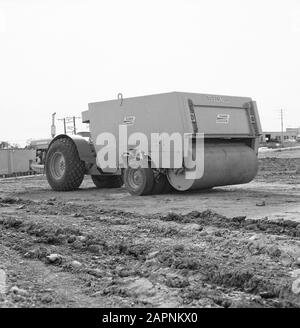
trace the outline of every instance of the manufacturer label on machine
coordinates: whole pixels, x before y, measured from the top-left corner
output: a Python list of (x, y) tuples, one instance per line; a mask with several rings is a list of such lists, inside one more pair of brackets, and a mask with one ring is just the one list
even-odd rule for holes
[(217, 114), (216, 123), (227, 124), (228, 124), (230, 119), (230, 115), (228, 114)]
[(230, 101), (226, 98), (221, 96), (213, 95), (207, 95), (206, 98), (209, 102), (222, 103), (227, 103)]
[(125, 116), (123, 122), (125, 124), (129, 124), (127, 125), (134, 124), (135, 120), (135, 116)]

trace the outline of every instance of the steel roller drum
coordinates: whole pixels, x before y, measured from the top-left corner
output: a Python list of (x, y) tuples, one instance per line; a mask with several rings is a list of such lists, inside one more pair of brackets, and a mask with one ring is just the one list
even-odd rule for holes
[(254, 150), (245, 144), (241, 143), (227, 143), (205, 143), (204, 150), (204, 173), (201, 179), (186, 179), (185, 172), (176, 173), (176, 170), (169, 170), (167, 174), (170, 184), (177, 190), (181, 191), (202, 189), (206, 189), (214, 187), (247, 183), (254, 179), (258, 170), (258, 161), (257, 156)]

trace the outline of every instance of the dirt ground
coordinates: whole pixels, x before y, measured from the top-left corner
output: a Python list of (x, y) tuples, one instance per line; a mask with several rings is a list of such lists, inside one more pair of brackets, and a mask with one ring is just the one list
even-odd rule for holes
[(300, 150), (291, 151), (260, 154), (260, 169), (257, 178), (250, 184), (218, 188), (208, 191), (137, 197), (130, 196), (125, 189), (96, 189), (89, 178), (85, 179), (80, 190), (66, 193), (52, 192), (44, 176), (4, 179), (0, 181), (0, 307), (300, 307)]

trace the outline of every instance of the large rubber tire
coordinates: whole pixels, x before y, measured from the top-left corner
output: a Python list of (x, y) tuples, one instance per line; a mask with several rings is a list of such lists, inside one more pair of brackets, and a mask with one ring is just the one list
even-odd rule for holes
[(127, 190), (130, 194), (135, 195), (147, 195), (151, 194), (153, 188), (154, 182), (154, 177), (153, 172), (151, 168), (140, 168), (134, 169), (129, 167), (125, 169), (124, 174), (124, 183)]
[(84, 162), (80, 160), (77, 148), (73, 141), (68, 138), (59, 138), (51, 145), (47, 153), (46, 160), (46, 176), (49, 183), (53, 190), (58, 191), (69, 191), (76, 190), (81, 184), (83, 180), (85, 171), (85, 166)]
[(120, 188), (124, 184), (123, 181), (122, 176), (110, 176), (96, 175), (92, 175), (91, 178), (97, 188)]

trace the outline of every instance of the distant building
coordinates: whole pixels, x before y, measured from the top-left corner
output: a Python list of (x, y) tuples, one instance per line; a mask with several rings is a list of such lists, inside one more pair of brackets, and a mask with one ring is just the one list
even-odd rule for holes
[(0, 149), (0, 176), (3, 176), (15, 174), (28, 172), (31, 170), (30, 165), (35, 159), (35, 151), (26, 149)]
[(295, 141), (299, 140), (300, 134), (300, 128), (287, 128), (285, 132), (281, 133), (282, 132), (263, 132), (262, 137), (261, 135), (260, 142), (263, 143), (274, 142), (278, 142), (278, 143), (282, 142), (282, 134), (284, 139), (283, 142)]
[(286, 132), (290, 133), (294, 133), (298, 136), (300, 136), (300, 127), (298, 128), (286, 128)]

